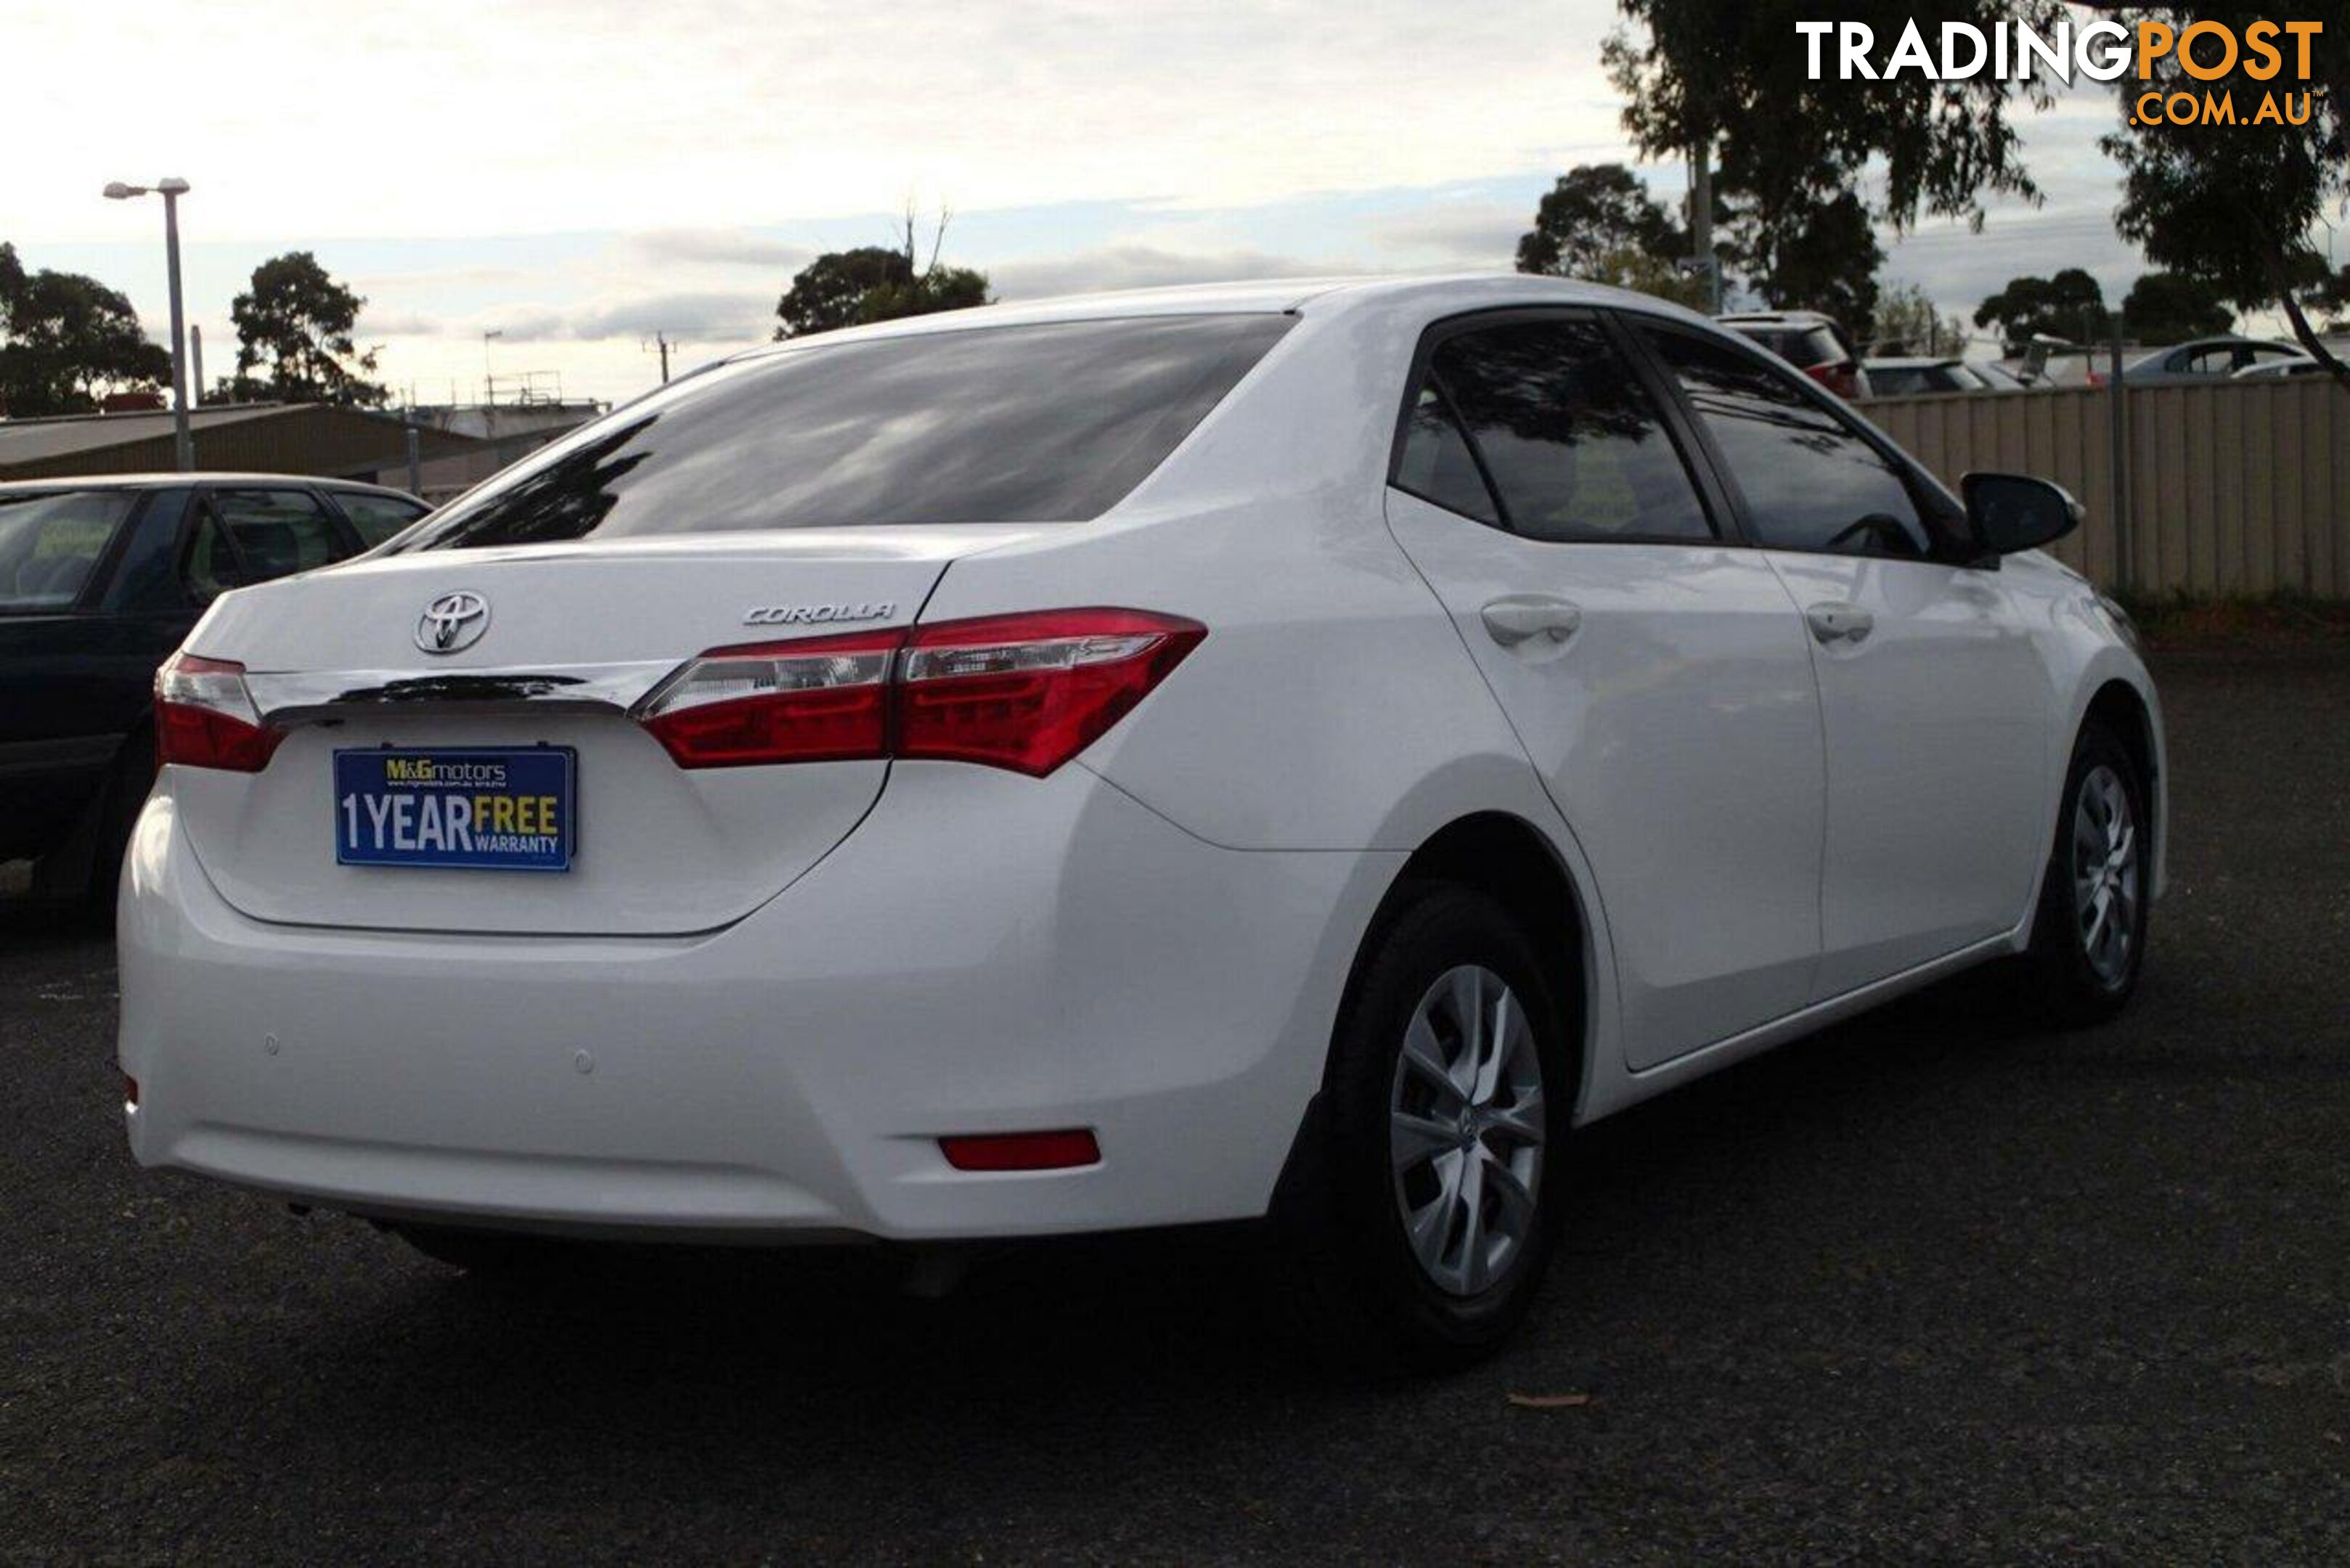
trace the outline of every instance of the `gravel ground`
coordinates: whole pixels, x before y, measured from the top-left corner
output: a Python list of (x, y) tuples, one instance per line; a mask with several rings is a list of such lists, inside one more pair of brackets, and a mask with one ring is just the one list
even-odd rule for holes
[[(2076, 1036), (2033, 1033), (1990, 979), (1962, 979), (1617, 1119), (1581, 1139), (1571, 1242), (1523, 1340), (1494, 1364), (1453, 1380), (1372, 1388), (1333, 1387), (1264, 1349), (1239, 1290), (1245, 1255), (1218, 1236), (1087, 1243), (1005, 1258), (942, 1303), (892, 1295), (851, 1260), (750, 1255), (629, 1268), (551, 1298), (488, 1293), (361, 1225), (132, 1168), (119, 1129), (110, 949), (22, 909), (0, 923), (0, 1556), (308, 1560), (364, 1557), (639, 1558), (1763, 1557), (2344, 1561), (2350, 1546), (2350, 659), (2168, 660), (2178, 856), (2143, 993), (2121, 1023)], [(1512, 1395), (1587, 1395), (1580, 1407), (1524, 1408)]]

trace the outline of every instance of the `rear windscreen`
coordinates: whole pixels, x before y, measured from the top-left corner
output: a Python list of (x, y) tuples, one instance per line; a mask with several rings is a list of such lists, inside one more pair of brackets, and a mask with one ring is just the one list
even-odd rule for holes
[(139, 499), (136, 491), (103, 490), (0, 494), (0, 611), (61, 610), (75, 605), (119, 524)]
[(1147, 477), (1287, 328), (1290, 317), (1255, 314), (1139, 318), (964, 329), (807, 347), (733, 362), (687, 379), (586, 427), (446, 508), (393, 548), (405, 551), (704, 532), (865, 524), (1081, 521), (1107, 510)]

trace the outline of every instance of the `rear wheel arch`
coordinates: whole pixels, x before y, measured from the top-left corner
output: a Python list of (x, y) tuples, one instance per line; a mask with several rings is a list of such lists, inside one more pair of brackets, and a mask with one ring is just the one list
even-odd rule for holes
[(1347, 1002), (1353, 1000), (1364, 961), (1388, 924), (1421, 890), (1437, 884), (1466, 887), (1493, 898), (1510, 916), (1538, 956), (1557, 1016), (1578, 1115), (1588, 1088), (1589, 1069), (1591, 927), (1580, 891), (1557, 848), (1523, 817), (1497, 811), (1477, 813), (1453, 820), (1425, 840), (1396, 874), (1362, 938), (1347, 988)]

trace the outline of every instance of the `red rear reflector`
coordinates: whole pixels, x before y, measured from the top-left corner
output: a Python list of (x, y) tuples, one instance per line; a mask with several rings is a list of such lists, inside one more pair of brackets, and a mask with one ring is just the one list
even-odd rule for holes
[(126, 1112), (133, 1112), (139, 1107), (140, 1091), (138, 1081), (127, 1073), (123, 1075), (124, 1092), (125, 1096), (124, 1103)]
[(940, 1147), (951, 1165), (959, 1170), (990, 1172), (1072, 1168), (1099, 1164), (1101, 1157), (1095, 1135), (1088, 1129), (1066, 1129), (1044, 1132), (959, 1136), (939, 1138)]
[(161, 763), (249, 773), (261, 772), (284, 737), (284, 731), (264, 724), (244, 680), (244, 667), (239, 663), (205, 658), (177, 652), (158, 670), (154, 682), (157, 753)]

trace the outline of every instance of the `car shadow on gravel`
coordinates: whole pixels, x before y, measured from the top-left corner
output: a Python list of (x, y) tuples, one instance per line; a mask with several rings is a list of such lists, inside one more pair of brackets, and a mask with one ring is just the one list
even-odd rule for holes
[[(1062, 1418), (1138, 1407), (1178, 1421), (1237, 1404), (1280, 1410), (1284, 1419), (1337, 1419), (1378, 1390), (1317, 1368), (1266, 1332), (1253, 1231), (1220, 1228), (1034, 1243), (981, 1255), (950, 1294), (921, 1300), (900, 1288), (902, 1260), (878, 1248), (807, 1251), (609, 1249), (521, 1285), (484, 1282), (415, 1255), (392, 1237), (365, 1232), (366, 1267), (403, 1276), (355, 1316), (310, 1317), (301, 1354), (314, 1365), (297, 1386), (317, 1407), (307, 1417), (280, 1410), (294, 1430), (355, 1422), (424, 1443), (449, 1440), (456, 1411), (468, 1446), (519, 1440), (551, 1421), (625, 1452), (674, 1441), (727, 1440), (795, 1451), (809, 1442), (906, 1445), (912, 1431), (958, 1426), (956, 1462), (969, 1464), (975, 1424), (1039, 1434)], [(1710, 1228), (1686, 1201), (1691, 1190), (1754, 1183), (1852, 1125), (1931, 1105), (1940, 1078), (2000, 1073), (1999, 1058), (2037, 1039), (2014, 1018), (2003, 979), (1963, 978), (1613, 1118), (1575, 1140), (1574, 1213), (1559, 1267), (1526, 1336), (1496, 1363), (1491, 1377), (1531, 1376), (1540, 1365), (1589, 1355), (1585, 1331), (1625, 1285), (1622, 1237), (1645, 1231), (1674, 1252), (1673, 1228)], [(251, 1366), (214, 1369), (287, 1398), (280, 1345), (255, 1343)], [(308, 1225), (355, 1228), (358, 1222), (320, 1213)]]

